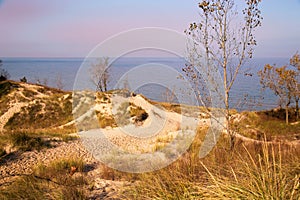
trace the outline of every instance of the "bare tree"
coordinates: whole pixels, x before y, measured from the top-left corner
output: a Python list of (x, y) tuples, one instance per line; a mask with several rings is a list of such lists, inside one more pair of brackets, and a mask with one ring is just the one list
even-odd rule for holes
[(34, 79), (36, 83), (36, 84), (41, 85), (47, 86), (48, 84), (48, 79), (47, 78), (43, 78), (42, 81), (39, 77), (35, 77)]
[(91, 65), (90, 71), (91, 79), (93, 83), (96, 87), (96, 90), (102, 92), (107, 91), (107, 88), (109, 80), (109, 69), (108, 71), (109, 58), (107, 57), (103, 57), (98, 60), (97, 63)]
[(129, 82), (128, 77), (127, 75), (123, 81), (123, 89), (129, 91), (127, 92), (131, 92), (131, 88)]
[(174, 103), (175, 99), (176, 100), (175, 92), (175, 88), (174, 86), (171, 90), (168, 88), (167, 87), (163, 93), (162, 92), (162, 97), (163, 101), (167, 102), (168, 103)]
[[(205, 74), (206, 78), (219, 94), (219, 98), (224, 102), (226, 123), (225, 128), (230, 137), (230, 148), (233, 150), (235, 138), (235, 131), (232, 130), (230, 126), (230, 92), (235, 81), (239, 73), (241, 68), (245, 63), (248, 58), (252, 58), (253, 52), (253, 47), (257, 44), (254, 35), (255, 29), (261, 25), (261, 12), (258, 7), (261, 0), (244, 0), (245, 4), (245, 7), (242, 11), (242, 18), (238, 13), (235, 6), (234, 0), (208, 0), (199, 3), (200, 14), (200, 21), (190, 24), (189, 30), (184, 31), (192, 42), (188, 44), (188, 59), (189, 63), (184, 70), (190, 79), (198, 85), (204, 85), (196, 82), (202, 77), (198, 74), (197, 69), (206, 70)], [(222, 87), (225, 92), (221, 94), (220, 86), (216, 84), (216, 69), (221, 69), (223, 78), (223, 82)], [(213, 64), (215, 68), (212, 67)]]
[(287, 69), (287, 67), (285, 66), (278, 68), (268, 64), (266, 65), (265, 65), (264, 69), (259, 71), (258, 74), (260, 77), (260, 82), (264, 88), (262, 89), (267, 88), (271, 89), (274, 93), (276, 95), (280, 98), (280, 102), (284, 103), (286, 114), (286, 124), (290, 123), (289, 122), (289, 114), (288, 110), (294, 96), (296, 92), (297, 84), (296, 78), (297, 74), (296, 71)]
[(56, 77), (55, 83), (56, 81), (56, 87), (60, 90), (61, 90), (65, 87), (64, 86), (62, 79), (61, 74), (58, 74)]

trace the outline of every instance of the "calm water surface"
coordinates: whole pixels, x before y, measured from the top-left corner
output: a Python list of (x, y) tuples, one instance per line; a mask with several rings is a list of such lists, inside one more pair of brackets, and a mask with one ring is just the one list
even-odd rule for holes
[[(2, 67), (8, 71), (11, 75), (10, 79), (18, 81), (25, 76), (30, 83), (45, 83), (50, 86), (55, 87), (57, 86), (57, 79), (61, 79), (65, 90), (72, 90), (78, 73), (81, 75), (81, 85), (84, 85), (84, 89), (95, 89), (95, 88), (90, 79), (88, 67), (81, 67), (84, 60), (83, 58), (2, 58), (3, 63)], [(262, 92), (257, 72), (264, 67), (265, 63), (274, 64), (278, 66), (288, 64), (289, 60), (288, 58), (257, 58), (249, 61), (241, 71), (241, 72), (233, 86), (231, 96), (232, 98), (231, 105), (240, 110), (262, 110), (277, 107), (278, 104), (277, 97), (273, 95), (271, 91)], [(150, 63), (158, 66), (161, 65), (168, 66), (176, 70), (181, 74), (181, 70), (185, 63), (184, 59), (176, 58), (133, 58), (126, 57), (117, 59), (113, 62), (110, 68), (111, 74), (110, 88), (120, 87), (118, 81), (122, 76), (138, 66), (148, 67), (146, 65)], [(155, 100), (163, 101), (166, 88), (154, 83), (150, 83), (137, 89), (137, 92), (142, 93), (149, 98)], [(135, 79), (146, 79), (152, 75), (147, 72), (136, 75)], [(253, 75), (251, 76), (244, 76), (245, 73)], [(128, 79), (131, 79), (130, 74)], [(163, 79), (164, 75), (160, 78)]]

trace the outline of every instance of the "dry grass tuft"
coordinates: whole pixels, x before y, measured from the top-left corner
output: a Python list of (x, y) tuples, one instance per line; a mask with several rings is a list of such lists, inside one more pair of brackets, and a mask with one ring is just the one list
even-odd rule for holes
[[(0, 185), (0, 199), (67, 199), (86, 199), (85, 195), (84, 188), (87, 184), (87, 181), (82, 173), (84, 167), (84, 163), (81, 159), (75, 158), (68, 158), (66, 159), (57, 160), (51, 163), (47, 166), (42, 164), (38, 164), (34, 170), (33, 174), (25, 175), (20, 176), (14, 181), (8, 184)], [(80, 173), (80, 175), (75, 176), (74, 173)]]

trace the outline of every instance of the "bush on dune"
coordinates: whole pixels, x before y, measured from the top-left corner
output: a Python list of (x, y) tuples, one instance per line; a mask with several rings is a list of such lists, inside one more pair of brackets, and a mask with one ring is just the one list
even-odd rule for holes
[(18, 150), (24, 151), (39, 150), (46, 147), (50, 147), (50, 145), (48, 142), (44, 141), (42, 137), (40, 136), (24, 132), (17, 132), (13, 133), (9, 133), (8, 135), (8, 139), (12, 146)]

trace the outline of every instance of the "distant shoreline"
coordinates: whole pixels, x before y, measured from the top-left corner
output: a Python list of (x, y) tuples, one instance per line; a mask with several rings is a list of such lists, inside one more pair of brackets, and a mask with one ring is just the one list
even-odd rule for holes
[[(10, 80), (18, 81), (25, 76), (28, 82), (35, 83), (39, 82), (51, 87), (56, 87), (56, 80), (60, 75), (64, 86), (63, 89), (69, 91), (73, 90), (74, 82), (78, 71), (82, 63), (84, 58), (77, 57), (73, 58), (69, 57), (57, 57), (44, 58), (40, 57), (36, 58), (24, 57), (11, 57), (7, 58), (1, 58), (3, 61), (3, 68), (7, 70), (11, 75)], [(256, 58), (248, 61), (249, 64), (242, 69), (240, 75), (234, 85), (232, 90), (231, 97), (237, 101), (239, 101), (239, 110), (266, 110), (277, 107), (277, 97), (270, 91), (266, 91), (265, 93), (261, 93), (261, 88), (258, 77), (256, 75), (257, 71), (263, 67), (266, 63), (275, 64), (279, 66), (286, 64), (290, 59), (287, 58)], [(163, 57), (136, 57), (132, 58), (128, 57), (122, 57), (114, 62), (111, 67), (113, 72), (110, 84), (112, 86), (117, 82), (121, 75), (133, 67), (148, 63), (153, 63), (162, 64), (173, 67), (180, 72), (184, 64), (184, 59)], [(157, 91), (157, 88), (150, 86), (143, 89), (143, 91), (138, 91), (151, 99), (157, 101), (162, 101), (161, 96), (162, 91)], [(82, 80), (87, 86), (85, 87), (93, 88), (88, 77), (86, 80)], [(240, 103), (248, 93), (247, 105), (241, 105)], [(243, 73), (252, 73), (253, 77), (245, 77)], [(89, 70), (84, 70), (87, 75)]]

